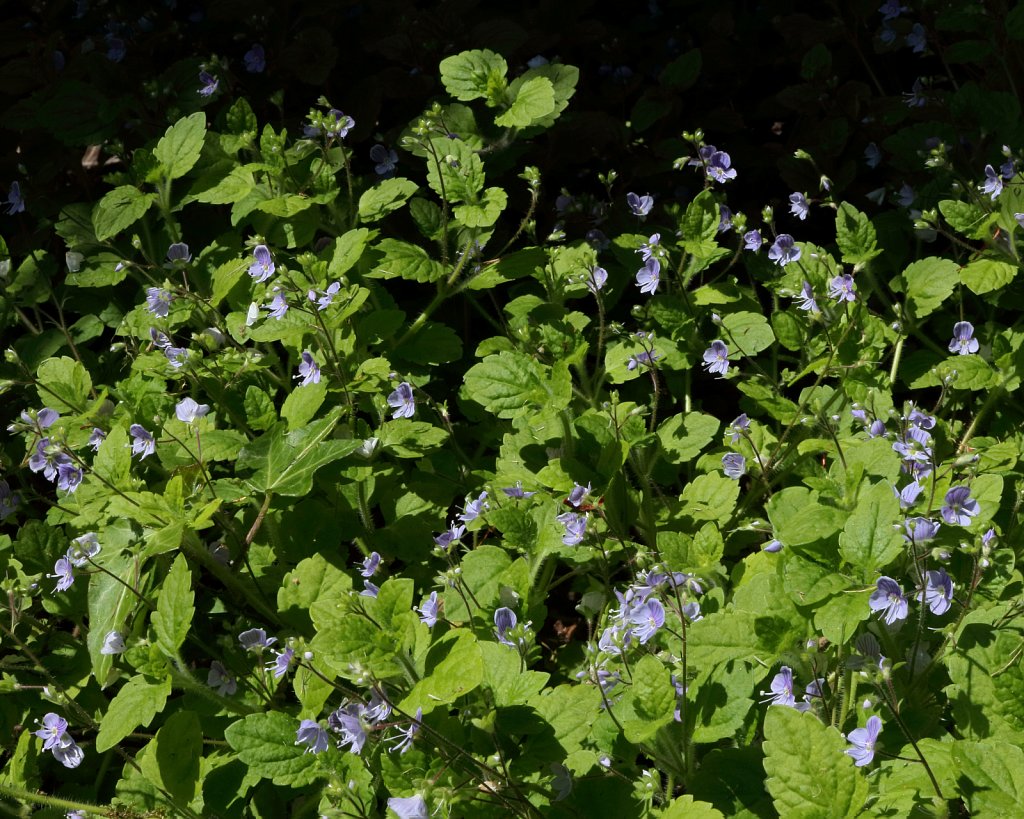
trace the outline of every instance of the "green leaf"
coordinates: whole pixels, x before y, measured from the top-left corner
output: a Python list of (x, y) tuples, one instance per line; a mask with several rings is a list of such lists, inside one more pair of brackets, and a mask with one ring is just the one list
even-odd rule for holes
[(398, 277), (417, 282), (434, 282), (446, 276), (446, 269), (441, 263), (431, 259), (426, 250), (417, 245), (395, 239), (383, 239), (377, 247), (385, 256), (374, 269), (366, 275), (375, 278), (389, 279)]
[(706, 243), (713, 242), (717, 233), (720, 222), (719, 208), (711, 191), (705, 190), (696, 196), (692, 202), (688, 205), (681, 223), (682, 237), (682, 243), (687, 252), (693, 253), (701, 251)]
[(814, 615), (814, 627), (826, 638), (835, 644), (845, 644), (857, 631), (858, 625), (868, 619), (871, 612), (868, 602), (869, 597), (874, 591), (874, 587), (860, 591), (844, 591), (831, 599), (817, 610)]
[(999, 819), (1019, 814), (1020, 807), (1024, 802), (1024, 751), (1018, 745), (992, 740), (976, 742), (961, 740), (953, 743), (952, 759), (961, 772), (961, 791), (971, 816), (980, 819)]
[(65, 356), (60, 358), (50, 358), (40, 364), (37, 370), (37, 380), (36, 389), (42, 406), (48, 407), (63, 413), (70, 411), (79, 414), (86, 410), (92, 385), (91, 377), (83, 365), (70, 357)]
[(723, 522), (732, 516), (739, 493), (738, 482), (716, 473), (701, 475), (686, 485), (681, 496), (684, 505), (683, 513), (697, 520), (709, 520)]
[(108, 192), (96, 205), (92, 214), (92, 221), (97, 240), (104, 241), (120, 233), (140, 219), (155, 201), (154, 194), (144, 194), (132, 185), (123, 185)]
[(132, 488), (131, 471), (131, 452), (127, 433), (123, 427), (115, 426), (109, 432), (99, 448), (93, 462), (93, 472), (107, 484), (119, 490), (124, 491)]
[(834, 571), (834, 567), (826, 567), (810, 561), (791, 552), (784, 557), (783, 576), (784, 585), (793, 602), (802, 606), (810, 606), (821, 602), (848, 588), (851, 582)]
[(722, 320), (722, 324), (727, 332), (723, 337), (732, 352), (739, 352), (747, 356), (751, 356), (771, 346), (775, 339), (774, 334), (765, 316), (759, 313), (742, 311), (734, 313), (727, 313)]
[(628, 741), (635, 743), (645, 742), (654, 736), (660, 728), (672, 722), (676, 703), (676, 695), (669, 671), (660, 660), (648, 654), (642, 657), (633, 669), (630, 695), (624, 709), (625, 713), (620, 715), (625, 736)]
[(449, 94), (456, 99), (463, 101), (469, 101), (480, 98), (492, 99), (506, 87), (507, 62), (499, 55), (487, 49), (466, 51), (446, 58), (440, 62), (441, 80)]
[(786, 310), (780, 310), (772, 313), (770, 321), (773, 332), (780, 344), (787, 349), (795, 351), (802, 349), (806, 330), (806, 323), (801, 321), (793, 312)]
[(570, 754), (591, 739), (594, 716), (601, 706), (602, 698), (596, 686), (587, 686), (576, 684), (562, 684), (552, 688), (546, 688), (528, 702), (546, 724), (550, 726), (565, 753)]
[(848, 519), (840, 536), (840, 553), (844, 561), (861, 572), (862, 577), (866, 580), (875, 575), (903, 552), (904, 548), (902, 537), (894, 525), (900, 518), (899, 502), (891, 488), (886, 482), (880, 482), (860, 491), (855, 509)]
[(211, 204), (230, 204), (242, 200), (254, 189), (256, 182), (252, 171), (244, 167), (234, 167), (228, 174), (215, 185), (198, 193), (193, 196), (194, 201)]
[(343, 233), (335, 242), (333, 252), (328, 267), (328, 274), (334, 278), (339, 278), (350, 270), (358, 261), (362, 254), (371, 235), (370, 231), (364, 228), (360, 228)]
[(469, 290), (486, 290), (528, 275), (534, 275), (538, 269), (543, 269), (548, 260), (547, 254), (540, 248), (525, 248), (503, 257), (492, 264), (487, 265), (469, 281)]
[(168, 179), (180, 178), (189, 172), (199, 159), (206, 131), (206, 118), (204, 112), (197, 112), (180, 120), (166, 130), (164, 135), (159, 141), (154, 152), (156, 158), (164, 170)]
[(273, 402), (267, 393), (254, 385), (250, 385), (245, 392), (244, 407), (249, 426), (257, 430), (265, 430), (272, 426), (278, 418)]
[(340, 416), (340, 408), (336, 408), (329, 415), (302, 428), (286, 432), (285, 425), (279, 423), (240, 452), (237, 467), (256, 469), (255, 475), (245, 480), (258, 492), (290, 496), (304, 496), (310, 492), (314, 473), (321, 467), (342, 458), (358, 449), (363, 442), (357, 440), (327, 439), (337, 424)]
[(142, 556), (147, 558), (173, 551), (179, 548), (184, 537), (185, 525), (184, 521), (175, 521), (152, 531), (146, 535), (146, 545)]
[(731, 663), (724, 666), (718, 666), (710, 679), (703, 680), (696, 689), (696, 697), (691, 687), (689, 696), (692, 701), (693, 741), (699, 743), (712, 743), (735, 736), (746, 722), (754, 703), (749, 696), (763, 675), (762, 670), (749, 667), (744, 663)]
[(1010, 283), (1015, 277), (1018, 270), (1018, 266), (1007, 262), (984, 258), (969, 263), (960, 270), (961, 281), (973, 292), (979, 295), (999, 289)]
[(922, 318), (934, 312), (953, 292), (959, 281), (960, 266), (951, 260), (934, 257), (929, 257), (912, 263), (902, 273), (903, 287), (907, 301), (907, 305), (915, 317)]
[(514, 418), (531, 407), (538, 408), (549, 406), (554, 409), (560, 409), (566, 405), (557, 400), (552, 383), (545, 376), (542, 366), (532, 358), (518, 352), (503, 351), (486, 357), (467, 372), (464, 381), (463, 395), (475, 401), (499, 418)]
[(687, 794), (676, 798), (656, 815), (661, 819), (724, 819), (723, 814), (708, 802), (696, 801), (692, 795)]
[(438, 158), (438, 163), (431, 158), (428, 162), (427, 171), (428, 184), (433, 191), (450, 202), (474, 202), (486, 182), (481, 158), (465, 140), (443, 137), (431, 139), (431, 143)]
[[(469, 591), (479, 607), (485, 610), (494, 609), (499, 598), (502, 577), (512, 563), (511, 557), (505, 550), (489, 545), (483, 545), (466, 554), (461, 563), (461, 581)], [(471, 615), (463, 598), (455, 589), (445, 592), (444, 598), (446, 615), (449, 620), (456, 622), (469, 620)]]
[(359, 603), (366, 608), (367, 617), (353, 612), (348, 601), (319, 601), (311, 607), (312, 619), (318, 630), (309, 646), (316, 656), (339, 674), (348, 678), (364, 673), (358, 669), (362, 667), (384, 680), (404, 675), (404, 668), (396, 659), (417, 643), (417, 633), (426, 630), (413, 610), (413, 582), (407, 579), (391, 579), (382, 583), (376, 599), (362, 598)]
[(230, 133), (240, 136), (248, 134), (255, 135), (258, 128), (258, 121), (251, 106), (244, 97), (238, 97), (231, 106), (226, 115), (226, 122)]
[(981, 239), (987, 237), (991, 227), (999, 218), (998, 214), (989, 212), (975, 204), (958, 200), (941, 200), (939, 204), (939, 209), (945, 219), (953, 229), (971, 239)]
[(695, 457), (715, 438), (721, 425), (718, 419), (711, 415), (697, 412), (674, 415), (659, 426), (657, 434), (670, 463), (677, 464), (687, 463)]
[(839, 207), (836, 216), (837, 244), (844, 262), (856, 265), (865, 263), (882, 253), (877, 247), (876, 230), (866, 215), (847, 202), (843, 202)]
[(909, 386), (914, 389), (919, 389), (938, 386), (944, 383), (951, 384), (954, 388), (974, 391), (983, 390), (996, 383), (999, 376), (987, 362), (978, 355), (951, 355), (937, 363), (930, 359), (931, 366), (911, 381)]
[(271, 215), (287, 219), (306, 210), (315, 204), (314, 200), (308, 197), (296, 194), (288, 194), (263, 200), (256, 204), (255, 209)]
[(518, 653), (510, 650), (506, 646), (493, 642), (480, 642), (479, 646), (483, 660), (484, 685), (490, 688), (493, 694), (495, 706), (499, 708), (525, 704), (542, 690), (550, 677), (550, 674), (534, 671), (522, 670)]
[(785, 488), (773, 495), (766, 505), (766, 511), (773, 528), (775, 536), (787, 546), (798, 546), (808, 544), (831, 537), (842, 528), (846, 515), (839, 509), (817, 503), (817, 494), (806, 488), (794, 486)]
[(858, 816), (863, 806), (868, 792), (867, 780), (855, 769), (852, 759), (844, 753), (847, 744), (837, 729), (824, 726), (813, 713), (802, 713), (784, 706), (770, 706), (765, 717), (764, 765), (767, 774), (766, 787), (773, 798), (778, 815), (793, 819), (835, 819)]
[(764, 627), (771, 624), (766, 623), (759, 626), (757, 615), (752, 612), (730, 609), (711, 614), (692, 624), (688, 631), (688, 648), (691, 662), (695, 663), (694, 667), (705, 668), (738, 660), (752, 660), (764, 651), (758, 632), (764, 633)]
[(233, 259), (218, 266), (214, 271), (212, 276), (211, 299), (211, 304), (215, 306), (221, 302), (241, 280), (248, 267), (248, 263), (244, 260)]
[(539, 76), (525, 81), (518, 89), (513, 103), (505, 112), (495, 118), (495, 124), (502, 127), (524, 128), (552, 113), (555, 108), (555, 97), (553, 84), (547, 78)]
[(1005, 740), (1019, 745), (1024, 742), (1024, 666), (1020, 661), (1022, 642), (1020, 635), (1014, 631), (1004, 629), (994, 630), (990, 622), (983, 620), (966, 625), (957, 639), (960, 650), (949, 655), (945, 661), (952, 683), (946, 690), (960, 735), (966, 738)]
[(573, 96), (579, 77), (579, 71), (576, 67), (559, 63), (550, 63), (529, 70), (512, 82), (509, 86), (508, 94), (518, 94), (519, 87), (537, 77), (544, 77), (553, 85), (554, 99), (554, 107), (550, 113), (531, 122), (529, 127), (533, 129), (546, 128), (551, 126), (568, 105), (569, 99)]
[(294, 570), (285, 575), (277, 596), (277, 608), (282, 617), (298, 627), (306, 628), (310, 622), (309, 610), (313, 604), (320, 600), (326, 603), (336, 602), (347, 597), (352, 587), (352, 580), (349, 575), (330, 563), (320, 553), (301, 561)]
[(181, 804), (188, 804), (195, 796), (200, 777), (200, 766), (203, 748), (203, 734), (198, 715), (191, 711), (179, 711), (170, 716), (147, 747), (146, 753), (140, 756), (140, 766), (144, 775), (153, 785), (166, 791)]
[(448, 437), (448, 432), (427, 422), (401, 418), (383, 423), (377, 432), (382, 448), (400, 458), (418, 458), (440, 446)]
[(426, 659), (426, 672), (399, 706), (409, 714), (422, 707), (425, 714), (433, 710), (436, 706), (449, 704), (478, 687), (483, 682), (484, 674), (482, 653), (477, 638), (463, 629), (450, 632), (432, 645)]
[(153, 623), (159, 647), (170, 656), (175, 656), (186, 638), (194, 615), (194, 595), (191, 588), (192, 576), (184, 555), (178, 554), (161, 587), (156, 611), (152, 616)]
[(274, 784), (296, 788), (312, 783), (322, 775), (317, 755), (306, 753), (306, 745), (295, 745), (299, 724), (297, 720), (276, 710), (265, 713), (253, 714), (228, 726), (224, 734), (226, 741), (255, 776), (272, 780)]
[(102, 689), (107, 685), (107, 679), (113, 664), (113, 656), (100, 653), (106, 635), (111, 631), (125, 631), (127, 619), (134, 608), (137, 599), (130, 590), (137, 581), (138, 563), (134, 557), (119, 554), (106, 557), (103, 562), (106, 572), (93, 572), (89, 578), (88, 604), (89, 626), (86, 641), (95, 679)]
[(453, 208), (454, 216), (465, 226), (478, 228), (489, 227), (495, 223), (507, 204), (507, 195), (503, 189), (491, 186), (484, 191), (479, 201), (475, 203), (458, 205)]
[(79, 287), (104, 287), (116, 285), (123, 281), (128, 276), (129, 268), (126, 264), (117, 269), (122, 260), (120, 255), (111, 253), (97, 253), (86, 258), (80, 270), (68, 274), (66, 281), (67, 285)]
[(281, 417), (287, 421), (289, 430), (294, 431), (304, 426), (317, 412), (326, 398), (327, 391), (325, 381), (314, 384), (310, 384), (300, 389), (293, 389), (282, 404)]
[(402, 207), (405, 203), (419, 188), (417, 184), (406, 178), (390, 178), (382, 181), (366, 191), (360, 196), (358, 207), (359, 216), (362, 221), (373, 222)]
[(95, 746), (97, 752), (104, 752), (113, 747), (139, 727), (148, 725), (156, 715), (162, 711), (171, 690), (171, 680), (169, 676), (159, 680), (152, 680), (140, 674), (133, 677), (125, 683), (110, 703), (106, 713), (100, 722), (100, 728), (96, 737)]

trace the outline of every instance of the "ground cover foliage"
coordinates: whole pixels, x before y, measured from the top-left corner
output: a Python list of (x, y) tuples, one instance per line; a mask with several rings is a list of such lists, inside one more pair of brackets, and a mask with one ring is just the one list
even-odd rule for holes
[(32, 3), (4, 31), (0, 321), (4, 334), (0, 563), (7, 610), (0, 620), (1, 804), (13, 816), (799, 816), (1010, 816), (1024, 797), (1024, 616), (1019, 568), (1022, 345), (1020, 251), (1024, 243), (1024, 129), (1020, 106), (1024, 5), (873, 2), (830, 8), (653, 2), (603, 20), (590, 5), (227, 4)]

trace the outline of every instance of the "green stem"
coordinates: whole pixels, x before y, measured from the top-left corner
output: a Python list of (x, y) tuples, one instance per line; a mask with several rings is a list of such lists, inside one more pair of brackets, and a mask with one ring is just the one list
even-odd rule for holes
[[(20, 801), (23, 805), (32, 804), (42, 805), (62, 810), (66, 812), (75, 811), (101, 816), (110, 816), (110, 807), (104, 807), (74, 800), (65, 799), (19, 788), (8, 784), (0, 783), (0, 795)], [(120, 814), (129, 817), (142, 816), (134, 811)]]

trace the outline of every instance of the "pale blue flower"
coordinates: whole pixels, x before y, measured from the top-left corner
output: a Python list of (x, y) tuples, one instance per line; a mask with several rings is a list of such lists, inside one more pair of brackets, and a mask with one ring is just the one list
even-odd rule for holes
[(801, 249), (795, 246), (793, 237), (788, 234), (779, 234), (770, 248), (768, 252), (768, 257), (778, 265), (783, 266), (799, 260), (801, 256)]
[(154, 436), (139, 424), (132, 424), (128, 430), (133, 439), (131, 447), (133, 455), (137, 454), (140, 455), (140, 461), (153, 454), (156, 448), (156, 442)]
[(653, 198), (649, 195), (640, 196), (635, 193), (631, 192), (627, 194), (627, 204), (633, 214), (639, 217), (646, 217), (649, 213), (653, 206)]
[(660, 272), (661, 266), (659, 261), (652, 256), (645, 263), (644, 267), (639, 270), (636, 275), (636, 284), (640, 289), (640, 293), (654, 294), (659, 286), (660, 280)]
[(387, 405), (394, 409), (393, 419), (413, 417), (415, 410), (415, 398), (412, 386), (407, 382), (401, 382), (393, 392), (387, 397)]
[(326, 731), (317, 721), (306, 719), (301, 721), (297, 732), (295, 745), (307, 745), (305, 753), (319, 754), (329, 747), (329, 739)]
[(883, 612), (883, 621), (890, 626), (896, 622), (907, 618), (908, 610), (908, 601), (898, 583), (891, 578), (882, 575), (877, 582), (876, 589), (869, 598), (869, 608), (875, 612)]
[(255, 281), (260, 283), (265, 281), (274, 274), (276, 267), (268, 247), (261, 244), (255, 247), (253, 253), (253, 261), (248, 269), (248, 273)]
[(878, 736), (882, 727), (882, 721), (877, 715), (873, 715), (867, 721), (866, 727), (856, 729), (847, 736), (847, 740), (851, 743), (851, 747), (843, 752), (852, 757), (856, 767), (862, 767), (868, 765), (873, 759)]
[(727, 373), (729, 367), (728, 354), (728, 349), (724, 342), (720, 340), (714, 340), (708, 349), (704, 352), (703, 357), (704, 364), (702, 366), (710, 373), (717, 373), (723, 376)]
[(944, 569), (938, 570), (930, 570), (925, 572), (925, 587), (917, 596), (918, 600), (926, 603), (933, 614), (940, 616), (946, 613), (952, 605), (954, 582)]
[(295, 379), (303, 379), (299, 385), (301, 387), (311, 384), (317, 384), (320, 382), (321, 374), (320, 368), (310, 352), (307, 350), (302, 352), (301, 357), (302, 360), (298, 369), (298, 375), (294, 376)]
[(210, 410), (210, 406), (206, 404), (198, 404), (195, 400), (190, 397), (186, 397), (176, 405), (175, 411), (177, 418), (184, 423), (189, 424), (194, 424), (198, 419), (203, 417), (208, 414)]
[(809, 213), (810, 207), (804, 195), (799, 192), (794, 192), (789, 196), (790, 208), (790, 212), (802, 221), (806, 220)]
[(954, 352), (960, 355), (965, 355), (977, 353), (980, 345), (977, 339), (973, 338), (974, 328), (970, 322), (961, 321), (954, 324), (953, 337), (949, 343), (948, 348), (950, 352)]

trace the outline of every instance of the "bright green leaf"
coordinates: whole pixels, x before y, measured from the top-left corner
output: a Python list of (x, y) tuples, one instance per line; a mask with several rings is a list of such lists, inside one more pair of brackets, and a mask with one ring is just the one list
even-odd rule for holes
[(771, 346), (775, 339), (773, 332), (765, 316), (759, 313), (742, 311), (733, 313), (728, 313), (723, 316), (722, 325), (726, 331), (722, 338), (729, 348), (730, 353), (738, 353), (748, 356), (753, 355)]
[(882, 251), (877, 248), (876, 230), (866, 215), (847, 202), (843, 202), (838, 208), (836, 218), (837, 244), (841, 252), (841, 257), (844, 262), (855, 265), (864, 263), (879, 255)]
[(310, 784), (322, 775), (317, 755), (306, 753), (307, 747), (303, 745), (296, 745), (296, 736), (299, 726), (299, 721), (276, 710), (265, 713), (253, 714), (231, 724), (224, 732), (225, 738), (240, 760), (248, 766), (251, 772), (260, 777), (270, 779), (277, 785), (288, 786), (295, 788)]
[(175, 656), (186, 638), (194, 615), (194, 595), (191, 588), (192, 576), (184, 555), (179, 554), (174, 561), (169, 572), (163, 581), (158, 600), (157, 609), (152, 618), (158, 644), (168, 655)]
[(145, 194), (132, 185), (124, 185), (107, 192), (94, 208), (92, 216), (92, 221), (97, 240), (104, 241), (120, 233), (140, 219), (155, 201), (155, 195)]
[(765, 717), (764, 767), (767, 774), (766, 787), (773, 798), (779, 815), (792, 819), (837, 819), (857, 816), (863, 807), (868, 791), (867, 781), (856, 769), (851, 758), (843, 752), (848, 745), (837, 729), (823, 725), (816, 715), (781, 706), (770, 706)]
[(695, 457), (715, 438), (721, 425), (717, 418), (711, 415), (696, 412), (685, 414), (678, 414), (671, 417), (659, 426), (657, 434), (670, 463), (680, 464), (687, 463)]
[(960, 270), (961, 281), (974, 293), (980, 295), (1002, 288), (1011, 282), (1015, 277), (1019, 266), (1010, 263), (993, 259), (982, 258), (969, 263)]
[(239, 453), (237, 467), (252, 468), (257, 472), (246, 481), (260, 492), (291, 496), (304, 496), (311, 490), (314, 472), (322, 466), (340, 459), (353, 452), (362, 445), (362, 441), (349, 439), (328, 439), (340, 416), (340, 409), (335, 409), (326, 417), (310, 424), (304, 428), (286, 432), (284, 423), (276, 425)]
[(441, 263), (431, 259), (426, 250), (417, 245), (395, 239), (384, 239), (376, 246), (385, 256), (368, 275), (375, 278), (389, 279), (397, 277), (424, 283), (436, 281), (446, 276), (446, 269)]
[(907, 300), (907, 305), (915, 317), (922, 318), (932, 313), (951, 295), (959, 280), (960, 266), (951, 260), (934, 257), (929, 257), (912, 263), (902, 273), (903, 285)]
[(142, 675), (136, 675), (125, 683), (111, 702), (100, 723), (100, 728), (96, 737), (95, 746), (97, 752), (103, 752), (113, 747), (139, 727), (148, 725), (156, 715), (162, 711), (171, 690), (171, 680), (169, 676), (159, 680), (152, 680)]
[(495, 118), (495, 124), (502, 127), (524, 128), (552, 113), (555, 107), (554, 85), (547, 78), (539, 76), (528, 80), (519, 87), (512, 105), (502, 114)]
[(204, 112), (197, 112), (179, 120), (166, 130), (157, 145), (154, 154), (169, 179), (176, 179), (188, 173), (199, 159), (206, 131), (206, 118)]
[(445, 58), (440, 64), (441, 80), (449, 94), (458, 100), (467, 101), (482, 98), (492, 98), (506, 86), (507, 63), (501, 56), (488, 49), (466, 51)]
[(979, 819), (1000, 819), (1018, 814), (1024, 801), (1024, 751), (1018, 745), (992, 740), (976, 742), (961, 739), (954, 744), (952, 753), (953, 761), (968, 781), (963, 793), (970, 815)]
[(323, 404), (327, 394), (325, 381), (321, 381), (290, 392), (283, 403), (280, 416), (287, 421), (289, 430), (293, 431), (299, 429), (309, 422)]
[(848, 519), (840, 536), (840, 554), (846, 563), (859, 570), (865, 580), (873, 577), (904, 551), (903, 539), (895, 526), (900, 520), (899, 502), (889, 485), (885, 482), (879, 482), (860, 491), (855, 509)]
[(372, 222), (378, 220), (402, 207), (409, 198), (420, 188), (417, 184), (406, 178), (391, 178), (379, 182), (360, 196), (358, 207), (360, 219), (366, 222)]

